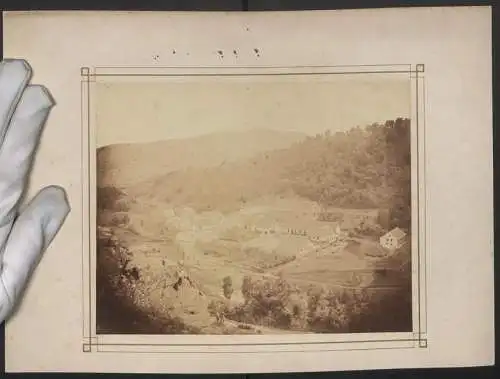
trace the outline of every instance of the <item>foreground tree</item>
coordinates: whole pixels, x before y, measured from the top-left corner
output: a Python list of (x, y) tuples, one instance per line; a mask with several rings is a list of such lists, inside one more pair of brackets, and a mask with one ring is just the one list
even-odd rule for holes
[(223, 290), (224, 297), (229, 300), (230, 300), (234, 291), (231, 277), (230, 276), (226, 276), (223, 280), (222, 288)]

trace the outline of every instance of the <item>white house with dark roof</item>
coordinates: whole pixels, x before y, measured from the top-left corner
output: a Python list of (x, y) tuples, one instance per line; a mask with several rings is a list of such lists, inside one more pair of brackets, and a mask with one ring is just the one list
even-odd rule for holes
[(407, 234), (400, 228), (396, 227), (382, 236), (380, 238), (380, 245), (385, 248), (390, 250), (394, 250), (403, 246), (406, 241)]

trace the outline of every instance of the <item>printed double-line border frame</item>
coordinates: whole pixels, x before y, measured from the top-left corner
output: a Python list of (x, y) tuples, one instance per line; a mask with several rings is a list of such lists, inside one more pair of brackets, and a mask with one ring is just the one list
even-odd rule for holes
[[(167, 353), (264, 353), (328, 351), (402, 349), (427, 348), (427, 266), (428, 256), (426, 212), (427, 207), (425, 154), (425, 64), (396, 64), (386, 65), (266, 67), (261, 66), (247, 67), (81, 67), (82, 175), (81, 179), (82, 191), (83, 237), (82, 252), (82, 313), (82, 352)], [(409, 79), (411, 119), (411, 147), (412, 235), (411, 246), (413, 331), (400, 333), (299, 334), (281, 335), (219, 335), (215, 336), (199, 335), (105, 335), (96, 333), (96, 227), (95, 223), (96, 217), (96, 145), (95, 141), (96, 119), (95, 85), (122, 81), (133, 82), (156, 82), (172, 80), (197, 80), (201, 78), (217, 80), (224, 77), (244, 78), (289, 75), (305, 78), (312, 75), (355, 75), (359, 74), (382, 75), (400, 75)]]

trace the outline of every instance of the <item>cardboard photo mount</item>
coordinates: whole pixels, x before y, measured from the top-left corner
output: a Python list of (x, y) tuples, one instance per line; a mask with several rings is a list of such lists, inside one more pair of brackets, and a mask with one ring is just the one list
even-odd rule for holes
[[(34, 71), (33, 82), (48, 87), (57, 103), (48, 120), (33, 173), (30, 192), (49, 183), (66, 187), (73, 210), (62, 229), (46, 253), (30, 285), (19, 311), (6, 327), (6, 372), (244, 373), (322, 371), (400, 368), (476, 366), (494, 364), (493, 277), (493, 235), (491, 13), (490, 7), (445, 7), (429, 8), (256, 13), (52, 12), (5, 12), (4, 17), (4, 57), (27, 59)], [(100, 80), (112, 82), (132, 73), (153, 73), (153, 80), (165, 73), (180, 72), (185, 76), (205, 70), (288, 72), (292, 71), (367, 70), (407, 70), (412, 84), (412, 149), (413, 221), (416, 215), (413, 262), (419, 262), (414, 271), (414, 330), (404, 336), (391, 334), (213, 336), (209, 335), (105, 336), (95, 334), (95, 257), (93, 246), (95, 201), (93, 189), (95, 138), (92, 87)]]

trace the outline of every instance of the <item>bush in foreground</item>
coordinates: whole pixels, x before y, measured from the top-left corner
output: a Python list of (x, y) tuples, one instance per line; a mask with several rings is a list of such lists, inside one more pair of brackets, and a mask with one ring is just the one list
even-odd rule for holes
[(188, 326), (180, 319), (170, 315), (167, 304), (152, 304), (149, 295), (151, 291), (155, 286), (157, 280), (137, 267), (130, 267), (131, 252), (121, 244), (109, 231), (105, 233), (101, 228), (98, 232), (97, 257), (97, 299), (96, 304), (97, 334), (176, 334), (197, 333), (196, 329)]

